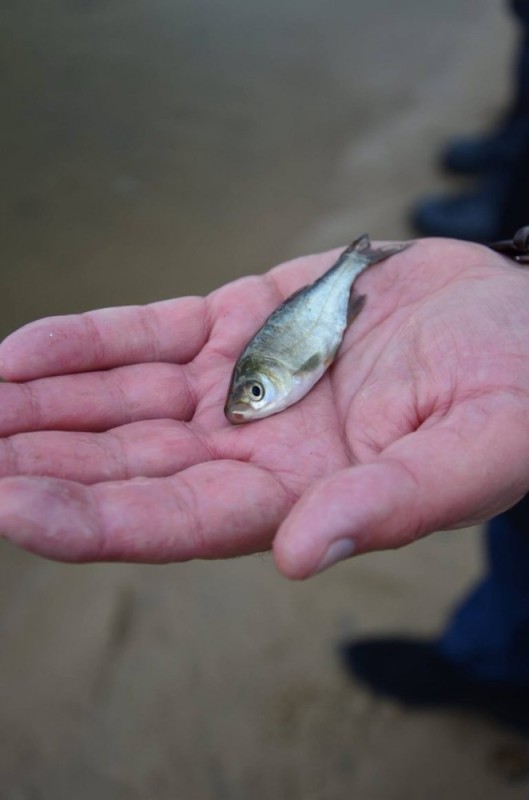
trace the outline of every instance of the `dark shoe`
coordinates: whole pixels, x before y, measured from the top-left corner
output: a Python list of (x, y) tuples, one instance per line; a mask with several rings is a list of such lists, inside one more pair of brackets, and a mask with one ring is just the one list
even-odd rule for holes
[(374, 692), (391, 698), (405, 705), (417, 708), (458, 708), (480, 714), (521, 732), (529, 733), (529, 687), (521, 687), (508, 683), (479, 680), (446, 659), (440, 652), (434, 642), (402, 638), (349, 641), (340, 647), (340, 658), (348, 674), (367, 686)]
[(510, 176), (501, 172), (485, 178), (475, 190), (455, 195), (436, 195), (420, 200), (411, 211), (411, 225), (421, 235), (447, 237), (482, 243), (486, 243), (503, 238), (502, 222)]
[(440, 158), (441, 166), (447, 171), (459, 174), (470, 175), (477, 175), (494, 168), (505, 166), (517, 161), (523, 154), (527, 148), (529, 140), (529, 120), (524, 114), (508, 117), (495, 131), (479, 136), (454, 138), (446, 147)]

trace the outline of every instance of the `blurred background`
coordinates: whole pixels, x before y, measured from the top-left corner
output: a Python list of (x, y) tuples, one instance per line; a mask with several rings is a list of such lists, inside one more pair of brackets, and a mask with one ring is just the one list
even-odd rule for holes
[[(379, 238), (407, 237), (406, 210), (419, 194), (445, 186), (434, 167), (437, 150), (454, 133), (486, 129), (506, 98), (515, 29), (500, 0), (368, 0), (223, 0), (4, 0), (0, 6), (0, 221), (2, 256), (0, 272), (0, 335), (40, 316), (205, 292), (243, 274), (262, 271), (283, 259), (345, 243), (364, 230)], [(131, 565), (65, 566), (41, 560), (4, 545), (0, 546), (0, 797), (4, 800), (270, 800), (406, 800), (527, 798), (527, 783), (511, 783), (497, 758), (503, 747), (517, 747), (515, 738), (460, 714), (410, 713), (372, 696), (342, 677), (333, 647), (341, 638), (379, 631), (434, 632), (480, 567), (476, 531), (438, 535), (400, 552), (361, 557), (301, 586), (279, 578), (269, 557), (157, 567)]]

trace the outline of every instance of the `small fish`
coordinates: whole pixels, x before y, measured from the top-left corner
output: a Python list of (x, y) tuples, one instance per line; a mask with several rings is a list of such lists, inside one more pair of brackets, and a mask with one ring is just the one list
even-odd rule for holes
[(257, 420), (279, 412), (300, 400), (319, 380), (333, 361), (342, 341), (346, 328), (362, 309), (366, 298), (352, 291), (353, 282), (368, 267), (406, 249), (410, 245), (402, 244), (373, 250), (368, 235), (362, 235), (350, 245), (327, 272), (313, 283), (292, 294), (272, 313), (243, 350), (234, 368), (224, 412), (228, 420), (235, 424)]

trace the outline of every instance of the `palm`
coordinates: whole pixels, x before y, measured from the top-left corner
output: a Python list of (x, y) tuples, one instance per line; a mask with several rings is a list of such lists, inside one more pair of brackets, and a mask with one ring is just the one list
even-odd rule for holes
[[(235, 357), (266, 315), (289, 293), (319, 275), (332, 261), (333, 253), (299, 260), (276, 269), (268, 277), (248, 278), (224, 287), (206, 299), (187, 298), (140, 309), (103, 310), (84, 317), (43, 320), (9, 338), (0, 349), (6, 378), (29, 382), (2, 385), (0, 526), (16, 542), (52, 557), (79, 559), (183, 560), (192, 557), (221, 557), (269, 548), (276, 530), (296, 503), (290, 518), (340, 514), (336, 476), (350, 480), (350, 494), (356, 495), (365, 538), (359, 549), (399, 544), (436, 527), (483, 518), (513, 503), (528, 488), (519, 476), (526, 475), (529, 313), (526, 309), (527, 276), (487, 250), (454, 242), (422, 242), (361, 278), (368, 303), (347, 334), (338, 361), (304, 401), (274, 417), (234, 428), (223, 417), (225, 394)], [(421, 514), (409, 515), (409, 504), (420, 490), (425, 494)], [(313, 561), (318, 550), (317, 536), (303, 545)], [(297, 570), (283, 557), (285, 571), (293, 574), (311, 571), (303, 566)], [(480, 480), (469, 482), (467, 461)], [(393, 524), (407, 514), (408, 525)], [(438, 474), (447, 475), (439, 491)]]

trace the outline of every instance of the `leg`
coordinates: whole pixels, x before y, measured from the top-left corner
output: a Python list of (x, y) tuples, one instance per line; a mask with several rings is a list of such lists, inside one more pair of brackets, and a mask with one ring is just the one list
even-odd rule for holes
[(414, 707), (453, 707), (466, 709), (491, 717), (502, 724), (529, 732), (529, 496), (510, 511), (493, 520), (488, 526), (487, 537), (489, 566), (486, 577), (454, 613), (443, 635), (437, 640), (421, 640), (402, 637), (376, 638), (344, 643), (340, 649), (341, 659), (348, 673), (375, 692)]
[(492, 520), (487, 529), (487, 551), (489, 567), (487, 576), (455, 613), (440, 642), (440, 651), (450, 661), (476, 677), (487, 680), (504, 681), (529, 686), (529, 498), (526, 498), (511, 511)]
[(461, 194), (432, 196), (421, 199), (412, 210), (411, 224), (420, 234), (452, 237), (486, 243), (511, 236), (514, 230), (526, 224), (529, 219), (529, 201), (526, 188), (529, 175), (529, 0), (511, 0), (510, 6), (518, 21), (521, 31), (520, 42), (514, 66), (512, 98), (499, 126), (492, 131), (480, 136), (455, 139), (446, 147), (441, 159), (442, 166), (452, 172), (480, 176), (477, 187)]

